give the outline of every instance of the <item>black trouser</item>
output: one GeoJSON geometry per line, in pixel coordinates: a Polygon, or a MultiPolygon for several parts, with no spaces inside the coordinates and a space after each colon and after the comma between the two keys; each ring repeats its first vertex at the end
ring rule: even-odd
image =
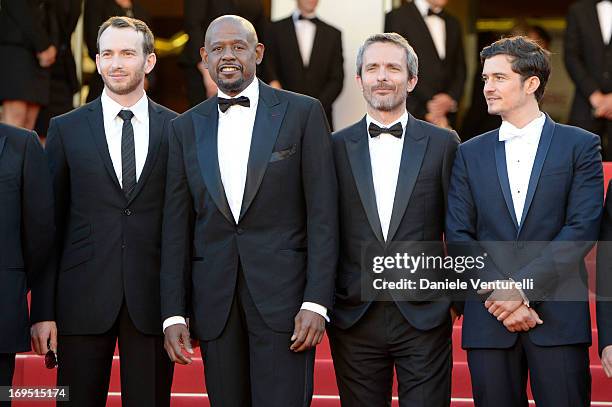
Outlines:
{"type": "Polygon", "coordinates": [[[528,407],[526,388],[528,374],[536,406],[541,407],[570,407],[589,406],[591,381],[589,366],[588,346],[584,344],[576,345],[543,347],[533,344],[530,339],[528,333],[521,333],[514,346],[508,349],[468,349],[468,361],[472,383],[472,389],[475,405],[479,407],[528,407]]]}
{"type": "MultiPolygon", "coordinates": [[[[15,353],[0,353],[0,386],[11,386],[12,384],[15,367],[15,353]]],[[[0,407],[11,407],[11,402],[9,401],[0,401],[0,407]]]]}
{"type": "Polygon", "coordinates": [[[399,406],[441,407],[450,405],[452,359],[451,344],[452,328],[450,318],[440,326],[427,331],[418,330],[409,324],[393,301],[380,301],[372,303],[365,314],[355,325],[345,330],[330,325],[328,332],[341,403],[345,407],[374,407],[391,406],[393,374],[395,368],[398,381],[399,406]]]}
{"type": "Polygon", "coordinates": [[[226,326],[220,336],[214,340],[205,342],[203,346],[206,385],[210,402],[212,407],[309,407],[312,398],[313,388],[314,349],[299,353],[295,353],[290,350],[292,332],[276,332],[269,328],[260,315],[252,299],[240,269],[238,283],[226,326]]]}
{"type": "Polygon", "coordinates": [[[114,351],[118,339],[120,358],[121,396],[123,407],[162,406],[169,406],[173,371],[173,366],[164,349],[162,336],[146,335],[137,330],[130,318],[125,302],[113,327],[106,333],[99,335],[60,335],[58,339],[58,386],[69,386],[70,402],[61,402],[62,406],[87,407],[102,407],[106,405],[114,351]]]}

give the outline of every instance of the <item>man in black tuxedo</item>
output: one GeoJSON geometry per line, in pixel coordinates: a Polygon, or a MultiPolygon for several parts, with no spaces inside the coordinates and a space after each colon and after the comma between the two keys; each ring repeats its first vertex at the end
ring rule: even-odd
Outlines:
{"type": "MultiPolygon", "coordinates": [[[[265,12],[262,0],[184,0],[184,28],[189,37],[180,59],[180,63],[184,71],[187,94],[190,106],[194,106],[212,96],[216,95],[217,89],[214,82],[205,68],[200,55],[200,49],[204,40],[205,30],[213,20],[222,15],[238,15],[250,21],[255,27],[259,38],[267,38],[267,32],[269,28],[269,19],[265,12]]],[[[266,73],[262,71],[263,65],[257,69],[259,75],[267,79],[267,66],[265,67],[266,73]]]]}
{"type": "Polygon", "coordinates": [[[407,101],[407,110],[417,118],[424,119],[439,126],[446,127],[455,125],[457,106],[463,93],[466,71],[461,27],[458,20],[442,9],[447,5],[447,0],[415,0],[387,13],[385,20],[385,32],[396,32],[404,36],[414,48],[419,58],[420,72],[418,83],[414,90],[413,94],[407,101]]]}
{"type": "MultiPolygon", "coordinates": [[[[48,282],[46,268],[52,248],[54,235],[52,184],[43,150],[35,133],[0,123],[0,310],[0,325],[3,331],[0,337],[0,386],[11,386],[15,364],[15,353],[30,351],[30,323],[34,324],[35,329],[40,326],[39,322],[52,319],[53,309],[46,306],[41,289],[48,282]],[[28,319],[27,291],[32,289],[32,297],[30,319],[28,319]]],[[[48,351],[46,339],[52,339],[51,348],[55,351],[55,333],[44,338],[44,352],[48,351]]],[[[39,351],[38,341],[34,339],[34,348],[39,351]]]]}
{"type": "Polygon", "coordinates": [[[612,23],[612,2],[608,0],[580,0],[570,7],[567,17],[567,26],[564,43],[564,56],[566,68],[576,87],[569,120],[571,124],[583,128],[600,136],[602,144],[602,157],[604,161],[612,161],[612,23]]]}
{"type": "Polygon", "coordinates": [[[114,351],[118,338],[121,364],[122,405],[127,406],[169,406],[173,366],[163,351],[159,298],[161,227],[168,147],[165,130],[176,114],[148,99],[144,90],[144,77],[155,66],[156,58],[153,52],[153,35],[144,22],[127,17],[112,17],[100,27],[96,63],[105,84],[101,97],[82,107],[51,120],[47,149],[55,190],[58,252],[57,287],[48,287],[58,294],[48,307],[56,310],[55,318],[59,332],[58,357],[58,385],[70,385],[70,406],[105,406],[114,351]]]}
{"type": "Polygon", "coordinates": [[[316,17],[315,12],[319,0],[297,0],[297,9],[291,16],[271,24],[269,40],[267,44],[267,55],[266,62],[270,64],[270,72],[272,77],[268,78],[272,86],[308,95],[319,99],[325,110],[329,123],[332,124],[332,104],[342,91],[344,77],[341,32],[337,29],[316,17]]]}
{"type": "Polygon", "coordinates": [[[597,247],[597,271],[596,275],[597,279],[596,287],[598,296],[596,313],[597,317],[599,352],[604,371],[608,378],[612,378],[612,180],[608,185],[602,219],[600,236],[600,240],[597,247]]]}
{"type": "Polygon", "coordinates": [[[452,319],[449,300],[439,297],[432,301],[407,301],[382,290],[369,299],[363,294],[363,283],[370,285],[373,274],[368,268],[370,256],[390,254],[397,242],[429,241],[437,244],[428,244],[423,252],[428,255],[442,255],[446,195],[452,165],[459,140],[455,133],[416,119],[406,111],[406,97],[417,83],[418,67],[417,56],[404,38],[395,32],[371,36],[360,49],[357,58],[357,79],[367,103],[367,115],[357,123],[334,134],[333,144],[340,199],[340,255],[334,309],[328,331],[342,406],[382,406],[391,404],[393,369],[397,371],[400,406],[448,406],[450,401],[452,319]]]}
{"type": "Polygon", "coordinates": [[[207,31],[202,57],[219,90],[218,94],[175,119],[171,127],[166,198],[163,227],[161,291],[166,350],[172,360],[182,364],[192,362],[182,351],[192,352],[185,318],[189,315],[191,332],[201,343],[205,361],[207,390],[212,406],[309,406],[313,390],[314,347],[322,340],[328,309],[332,307],[337,254],[337,189],[329,130],[321,103],[313,98],[271,88],[256,78],[255,71],[263,56],[264,46],[258,42],[254,27],[245,19],[235,16],[222,16],[212,22],[207,31]]]}

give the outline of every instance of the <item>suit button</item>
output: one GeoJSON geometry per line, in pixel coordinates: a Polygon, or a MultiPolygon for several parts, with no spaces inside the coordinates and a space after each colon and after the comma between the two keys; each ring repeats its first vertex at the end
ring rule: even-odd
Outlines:
{"type": "Polygon", "coordinates": [[[610,76],[609,72],[605,71],[604,73],[603,71],[603,77],[606,79],[608,79],[610,76]]]}
{"type": "Polygon", "coordinates": [[[238,236],[239,235],[243,234],[244,230],[241,228],[237,228],[236,233],[237,231],[238,236]]]}
{"type": "Polygon", "coordinates": [[[124,210],[124,214],[127,216],[129,216],[133,213],[132,212],[129,208],[124,210]]]}
{"type": "Polygon", "coordinates": [[[125,249],[126,247],[125,243],[124,245],[123,243],[121,246],[122,249],[125,249]]]}

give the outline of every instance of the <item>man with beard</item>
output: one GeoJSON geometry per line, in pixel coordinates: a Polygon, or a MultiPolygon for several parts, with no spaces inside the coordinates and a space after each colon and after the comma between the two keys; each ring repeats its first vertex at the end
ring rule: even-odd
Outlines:
{"type": "Polygon", "coordinates": [[[481,51],[483,90],[489,114],[499,115],[503,121],[500,127],[463,143],[458,150],[449,187],[446,238],[451,249],[487,255],[484,265],[476,277],[488,282],[507,282],[494,290],[468,290],[463,311],[462,346],[466,349],[475,406],[515,407],[528,405],[526,386],[528,376],[536,406],[590,406],[589,350],[591,335],[585,256],[598,238],[603,197],[603,177],[599,137],[582,129],[555,123],[539,107],[551,70],[549,53],[532,40],[520,36],[498,40],[481,51]],[[532,287],[506,283],[532,281],[532,287]]]}
{"type": "Polygon", "coordinates": [[[367,115],[357,123],[333,135],[333,148],[339,188],[340,222],[340,254],[334,309],[328,331],[342,406],[390,406],[394,368],[397,373],[400,406],[448,406],[450,401],[451,345],[452,314],[449,300],[441,296],[427,302],[407,301],[387,292],[380,291],[369,298],[362,294],[362,283],[371,280],[372,270],[368,270],[370,255],[389,255],[398,242],[430,241],[423,253],[427,255],[442,255],[446,193],[455,152],[460,141],[455,133],[414,118],[406,109],[406,99],[417,83],[418,59],[413,49],[403,37],[393,32],[369,37],[359,50],[357,58],[357,80],[366,101],[367,115]]]}
{"type": "Polygon", "coordinates": [[[322,340],[328,309],[333,305],[333,288],[337,257],[337,189],[329,130],[321,103],[310,97],[272,88],[256,78],[255,71],[263,56],[264,46],[259,43],[253,25],[239,16],[222,16],[212,22],[206,33],[202,58],[218,88],[218,94],[175,119],[171,127],[167,185],[163,229],[161,297],[166,350],[173,361],[184,364],[192,361],[183,351],[191,352],[190,333],[184,321],[189,312],[191,332],[201,341],[205,360],[206,386],[212,406],[298,407],[310,405],[313,389],[314,347],[322,340]]]}
{"type": "MultiPolygon", "coordinates": [[[[57,244],[56,283],[48,286],[50,300],[46,308],[55,314],[58,332],[58,385],[70,386],[70,406],[105,406],[114,351],[118,339],[121,365],[121,397],[123,406],[169,406],[173,367],[164,352],[160,318],[159,280],[162,212],[168,147],[165,130],[175,113],[151,101],[144,91],[144,77],[155,67],[154,36],[144,22],[127,17],[112,17],[100,26],[96,64],[105,84],[102,96],[87,105],[51,120],[47,148],[56,201],[57,244]]],[[[55,322],[48,322],[51,330],[55,322]]]]}

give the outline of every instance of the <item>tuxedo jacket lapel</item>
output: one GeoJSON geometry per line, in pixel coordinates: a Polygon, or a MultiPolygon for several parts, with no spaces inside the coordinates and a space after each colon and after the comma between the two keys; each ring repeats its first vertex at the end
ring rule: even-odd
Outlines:
{"type": "Polygon", "coordinates": [[[554,132],[555,124],[547,114],[546,120],[542,130],[542,132],[536,154],[531,173],[526,197],[519,230],[519,234],[524,224],[535,194],[543,167],[552,139],[554,132]]]}
{"type": "Polygon", "coordinates": [[[123,196],[123,192],[120,185],[111,159],[104,128],[104,124],[102,106],[100,98],[98,98],[90,103],[87,116],[94,142],[109,175],[112,181],[121,193],[123,196]]]}
{"type": "Polygon", "coordinates": [[[192,116],[197,149],[197,156],[201,174],[209,194],[212,198],[219,210],[230,223],[235,224],[235,220],[231,212],[226,196],[221,178],[218,157],[217,137],[218,129],[218,102],[215,95],[202,105],[192,116]]]}
{"type": "Polygon", "coordinates": [[[259,101],[252,136],[247,171],[246,182],[239,221],[242,219],[250,206],[258,190],[261,183],[272,153],[287,107],[287,102],[280,102],[275,94],[273,89],[260,81],[259,86],[259,101]]]}
{"type": "Polygon", "coordinates": [[[384,244],[384,239],[376,202],[375,190],[373,182],[368,140],[368,135],[366,127],[366,120],[364,117],[351,137],[347,137],[345,146],[350,165],[360,198],[369,223],[377,239],[384,244]]]}
{"type": "Polygon", "coordinates": [[[498,179],[506,205],[516,230],[518,230],[518,224],[513,203],[509,182],[505,149],[505,144],[503,141],[499,141],[499,129],[495,133],[495,157],[498,179]]]}
{"type": "Polygon", "coordinates": [[[404,141],[400,166],[394,200],[393,209],[387,236],[387,242],[391,242],[395,235],[403,217],[412,194],[423,160],[426,151],[429,138],[422,130],[418,122],[410,114],[404,135],[404,141]]]}
{"type": "Polygon", "coordinates": [[[144,167],[133,192],[129,198],[128,203],[133,201],[142,189],[148,178],[156,162],[162,138],[162,134],[165,124],[165,120],[162,114],[162,112],[154,102],[149,99],[148,102],[149,124],[149,139],[147,156],[144,167]]]}
{"type": "Polygon", "coordinates": [[[6,139],[6,136],[4,135],[0,135],[0,156],[1,156],[3,151],[6,139]]]}

